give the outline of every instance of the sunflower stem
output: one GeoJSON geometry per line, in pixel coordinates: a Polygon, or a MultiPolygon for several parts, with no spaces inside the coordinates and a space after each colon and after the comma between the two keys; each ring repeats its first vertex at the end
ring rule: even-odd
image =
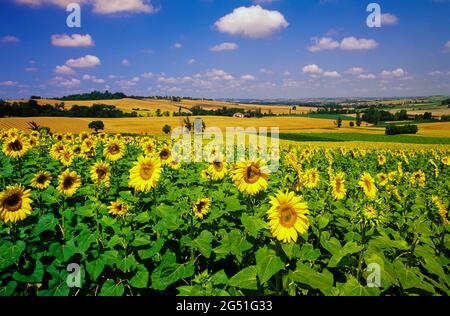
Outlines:
{"type": "Polygon", "coordinates": [[[361,224],[361,244],[362,244],[364,248],[360,251],[359,256],[358,262],[357,279],[359,283],[362,273],[362,265],[363,257],[365,250],[365,240],[366,226],[364,220],[361,224]]]}

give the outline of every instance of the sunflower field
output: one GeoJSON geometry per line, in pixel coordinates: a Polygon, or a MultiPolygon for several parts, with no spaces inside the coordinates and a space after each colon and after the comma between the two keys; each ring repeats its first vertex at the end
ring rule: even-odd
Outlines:
{"type": "Polygon", "coordinates": [[[404,295],[450,295],[450,247],[448,210],[450,199],[450,152],[448,147],[414,150],[398,149],[332,148],[309,146],[285,146],[280,149],[280,169],[274,173],[269,172],[264,161],[225,163],[217,153],[211,161],[202,163],[184,163],[173,158],[171,141],[151,137],[98,134],[55,134],[25,133],[15,129],[0,131],[0,295],[77,296],[167,295],[196,296],[287,295],[293,296],[404,295]],[[67,281],[74,277],[70,267],[78,266],[78,287],[67,281]]]}

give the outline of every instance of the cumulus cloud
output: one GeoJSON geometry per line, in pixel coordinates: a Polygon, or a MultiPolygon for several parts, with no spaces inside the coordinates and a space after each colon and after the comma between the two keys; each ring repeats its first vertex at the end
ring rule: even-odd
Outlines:
{"type": "Polygon", "coordinates": [[[222,80],[229,81],[234,79],[234,77],[225,71],[221,69],[212,69],[208,71],[207,70],[206,75],[207,77],[213,80],[222,80]]]}
{"type": "Polygon", "coordinates": [[[315,75],[323,73],[323,69],[321,69],[318,65],[314,64],[310,64],[303,67],[302,72],[308,74],[315,75]]]}
{"type": "Polygon", "coordinates": [[[57,85],[62,86],[67,88],[71,88],[76,87],[80,85],[81,81],[75,78],[67,79],[59,77],[55,77],[53,80],[55,81],[57,85]]]}
{"type": "Polygon", "coordinates": [[[397,16],[393,14],[389,13],[385,13],[381,15],[381,21],[382,25],[395,25],[399,23],[399,20],[397,16]]]}
{"type": "Polygon", "coordinates": [[[51,42],[53,46],[67,47],[86,47],[93,46],[94,44],[92,37],[88,34],[84,35],[78,34],[66,35],[68,34],[55,34],[57,35],[52,35],[51,40],[51,42]]]}
{"type": "Polygon", "coordinates": [[[10,35],[5,35],[7,36],[0,37],[0,42],[2,43],[11,44],[15,44],[20,42],[20,39],[18,37],[10,35]]]}
{"type": "Polygon", "coordinates": [[[187,63],[188,65],[192,65],[197,61],[193,58],[192,58],[188,60],[187,63]]]}
{"type": "Polygon", "coordinates": [[[264,68],[262,68],[258,71],[260,71],[260,73],[267,75],[273,75],[274,73],[272,70],[264,68]]]}
{"type": "Polygon", "coordinates": [[[358,77],[359,79],[364,80],[371,80],[376,78],[377,77],[373,74],[360,74],[358,77]]]}
{"type": "Polygon", "coordinates": [[[70,75],[75,74],[75,71],[71,68],[66,65],[62,65],[60,66],[56,66],[54,70],[54,72],[59,74],[70,75]]]}
{"type": "Polygon", "coordinates": [[[308,47],[309,52],[317,52],[325,50],[332,50],[340,47],[340,43],[337,41],[329,37],[324,37],[319,39],[318,38],[314,38],[312,39],[316,42],[315,43],[314,45],[308,47]]]}
{"type": "Polygon", "coordinates": [[[401,68],[398,68],[394,70],[384,70],[381,72],[381,76],[384,78],[401,78],[406,76],[406,72],[401,68]]]}
{"type": "Polygon", "coordinates": [[[0,82],[0,86],[11,87],[17,86],[18,84],[18,82],[9,80],[7,81],[0,82]]]}
{"type": "Polygon", "coordinates": [[[225,51],[235,50],[238,49],[238,45],[236,43],[230,42],[226,42],[210,47],[209,50],[214,52],[225,51]]]}
{"type": "Polygon", "coordinates": [[[97,66],[101,64],[100,59],[97,57],[93,55],[86,55],[86,56],[78,58],[79,59],[70,59],[66,61],[66,65],[73,68],[92,68],[97,66]]]}
{"type": "Polygon", "coordinates": [[[105,80],[103,79],[97,78],[94,76],[89,75],[85,74],[83,77],[83,80],[88,81],[90,81],[94,83],[101,84],[105,83],[105,80]]]}
{"type": "Polygon", "coordinates": [[[439,76],[444,74],[443,72],[439,71],[435,70],[437,71],[432,71],[427,74],[430,76],[439,76]]]}
{"type": "Polygon", "coordinates": [[[339,78],[342,76],[336,71],[325,71],[323,74],[324,77],[333,78],[339,78]]]}
{"type": "Polygon", "coordinates": [[[122,65],[127,66],[130,64],[128,59],[123,59],[121,62],[122,65]]]}
{"type": "Polygon", "coordinates": [[[24,69],[26,72],[34,72],[38,71],[38,68],[34,67],[28,67],[24,69]]]}
{"type": "Polygon", "coordinates": [[[379,45],[376,41],[372,39],[358,38],[352,36],[345,38],[340,42],[330,37],[326,37],[318,38],[317,37],[313,38],[314,44],[306,48],[313,53],[318,52],[326,50],[333,50],[339,48],[343,50],[368,50],[377,48],[379,45]]]}
{"type": "Polygon", "coordinates": [[[344,50],[369,50],[377,48],[380,45],[375,40],[362,38],[359,39],[355,37],[348,37],[343,39],[340,45],[340,48],[344,50]]]}
{"type": "MultiPolygon", "coordinates": [[[[153,6],[149,0],[77,0],[76,2],[80,4],[90,4],[93,8],[93,12],[100,14],[132,13],[154,13],[158,11],[157,7],[153,6]]],[[[73,3],[73,0],[15,0],[15,2],[21,4],[28,5],[32,7],[38,7],[42,5],[55,5],[61,7],[66,7],[69,3],[73,3]]]]}
{"type": "Polygon", "coordinates": [[[347,74],[354,75],[359,75],[365,72],[365,70],[363,68],[359,67],[353,67],[344,72],[347,74]]]}
{"type": "Polygon", "coordinates": [[[220,32],[232,35],[237,35],[255,39],[269,37],[277,31],[287,28],[289,24],[283,15],[278,11],[272,11],[264,9],[259,5],[237,8],[231,13],[219,19],[215,24],[215,26],[220,32]]]}
{"type": "Polygon", "coordinates": [[[240,79],[246,81],[252,81],[256,80],[256,77],[252,75],[248,74],[241,76],[240,79]]]}
{"type": "Polygon", "coordinates": [[[145,79],[148,79],[153,78],[154,74],[151,72],[146,72],[142,74],[141,77],[145,79]]]}
{"type": "Polygon", "coordinates": [[[164,83],[169,84],[173,84],[177,83],[177,78],[171,77],[166,77],[162,76],[158,78],[158,81],[164,83]]]}
{"type": "Polygon", "coordinates": [[[173,46],[173,48],[178,49],[182,48],[182,44],[180,43],[175,43],[173,46]]]}

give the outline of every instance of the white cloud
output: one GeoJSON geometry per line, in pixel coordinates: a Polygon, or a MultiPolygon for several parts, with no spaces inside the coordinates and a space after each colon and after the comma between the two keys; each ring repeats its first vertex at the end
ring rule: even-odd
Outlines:
{"type": "Polygon", "coordinates": [[[211,46],[209,50],[214,52],[225,51],[235,50],[238,49],[238,45],[235,43],[229,42],[226,42],[219,44],[212,47],[211,46]]]}
{"type": "Polygon", "coordinates": [[[450,39],[444,46],[444,51],[446,52],[450,52],[450,39]]]}
{"type": "Polygon", "coordinates": [[[377,48],[379,45],[375,40],[362,38],[359,39],[355,37],[348,37],[343,39],[340,45],[340,48],[344,50],[368,50],[377,48]]]}
{"type": "Polygon", "coordinates": [[[147,48],[143,49],[142,48],[142,52],[146,54],[154,54],[154,50],[147,48]]]}
{"type": "Polygon", "coordinates": [[[123,89],[127,89],[136,85],[136,82],[135,82],[131,80],[120,80],[116,82],[119,86],[119,87],[123,89]]]}
{"type": "Polygon", "coordinates": [[[279,1],[277,0],[253,0],[254,3],[259,4],[271,4],[276,1],[279,1]]]}
{"type": "Polygon", "coordinates": [[[174,47],[172,48],[179,49],[183,47],[181,43],[176,43],[172,46],[174,47]]]}
{"type": "Polygon", "coordinates": [[[192,65],[197,61],[193,58],[192,58],[188,60],[187,63],[188,65],[192,65]]]}
{"type": "Polygon", "coordinates": [[[100,60],[98,57],[91,55],[86,55],[86,56],[76,59],[70,59],[66,61],[66,65],[70,67],[77,68],[91,68],[96,67],[96,66],[101,64],[100,60]]]}
{"type": "Polygon", "coordinates": [[[363,68],[359,67],[353,67],[344,72],[347,74],[354,75],[359,75],[365,72],[365,70],[363,68]]]}
{"type": "Polygon", "coordinates": [[[376,78],[377,77],[373,74],[360,74],[358,77],[359,79],[364,80],[371,80],[376,78]]]}
{"type": "Polygon", "coordinates": [[[260,73],[262,73],[266,75],[273,75],[274,73],[272,70],[264,68],[262,68],[258,71],[260,71],[260,73]]]}
{"type": "Polygon", "coordinates": [[[318,65],[314,64],[309,64],[311,65],[304,66],[302,70],[304,72],[302,73],[310,74],[314,75],[323,73],[323,69],[321,69],[318,65]]]}
{"type": "Polygon", "coordinates": [[[324,77],[333,78],[339,78],[342,76],[336,71],[325,71],[323,74],[324,77]]]}
{"type": "Polygon", "coordinates": [[[325,50],[332,50],[340,47],[340,43],[337,41],[329,37],[323,37],[321,38],[312,38],[315,42],[315,44],[311,46],[307,47],[310,52],[317,52],[325,50]]]}
{"type": "Polygon", "coordinates": [[[20,39],[18,37],[10,35],[5,35],[7,36],[0,37],[0,42],[10,44],[15,44],[20,42],[20,39]]]}
{"type": "Polygon", "coordinates": [[[153,77],[155,75],[151,72],[148,72],[144,73],[140,76],[145,79],[149,79],[153,77]]]}
{"type": "Polygon", "coordinates": [[[221,69],[213,69],[208,71],[207,70],[206,75],[207,77],[213,80],[222,80],[229,81],[234,79],[234,77],[228,73],[221,69]]]}
{"type": "Polygon", "coordinates": [[[178,82],[177,78],[171,77],[167,77],[161,76],[163,77],[159,77],[158,80],[160,82],[168,84],[174,84],[178,82]]]}
{"type": "Polygon", "coordinates": [[[75,74],[75,71],[71,68],[66,65],[62,65],[60,66],[56,66],[54,70],[55,73],[69,75],[75,74]]]}
{"type": "Polygon", "coordinates": [[[83,76],[83,80],[88,81],[90,81],[94,83],[101,84],[105,83],[105,80],[103,79],[96,78],[95,76],[91,76],[86,74],[83,76]]]}
{"type": "Polygon", "coordinates": [[[248,74],[241,76],[240,79],[246,81],[252,81],[256,80],[256,77],[252,75],[248,74]]]}
{"type": "Polygon", "coordinates": [[[277,11],[271,11],[264,9],[261,6],[258,5],[254,6],[237,8],[231,13],[219,19],[215,24],[215,26],[220,32],[232,35],[238,35],[251,38],[262,38],[271,36],[275,32],[288,27],[289,24],[281,13],[277,11]]]}
{"type": "Polygon", "coordinates": [[[28,67],[24,69],[26,72],[34,72],[38,71],[38,68],[34,67],[28,67]]]}
{"type": "Polygon", "coordinates": [[[141,79],[137,76],[136,76],[132,78],[132,81],[135,82],[139,82],[140,80],[141,79]]]}
{"type": "Polygon", "coordinates": [[[69,79],[65,79],[60,77],[55,77],[53,80],[55,81],[57,85],[69,88],[75,87],[80,85],[81,81],[77,79],[73,78],[69,79]]]}
{"type": "Polygon", "coordinates": [[[393,14],[389,13],[385,13],[381,15],[381,20],[382,26],[385,25],[395,25],[399,23],[399,20],[397,16],[393,14]]]}
{"type": "Polygon", "coordinates": [[[286,71],[282,74],[285,76],[289,76],[292,74],[288,71],[286,71]]]}
{"type": "Polygon", "coordinates": [[[432,71],[427,74],[430,76],[439,76],[444,74],[443,72],[439,71],[432,71]]]}
{"type": "Polygon", "coordinates": [[[385,78],[401,78],[406,76],[406,72],[401,68],[397,68],[397,69],[391,71],[387,70],[383,70],[381,73],[381,76],[385,78]]]}
{"type": "Polygon", "coordinates": [[[78,34],[66,35],[68,34],[55,34],[57,35],[52,35],[51,40],[53,46],[68,47],[86,47],[93,46],[94,44],[92,37],[88,34],[84,35],[78,34]]]}
{"type": "Polygon", "coordinates": [[[122,65],[127,66],[131,63],[127,60],[129,59],[123,59],[121,62],[122,65]]]}
{"type": "Polygon", "coordinates": [[[149,1],[143,0],[90,0],[93,4],[93,12],[101,14],[110,14],[127,12],[136,13],[154,13],[159,10],[153,6],[149,1]]]}
{"type": "Polygon", "coordinates": [[[10,87],[17,86],[18,84],[18,82],[9,80],[8,81],[0,82],[0,86],[10,87]]]}

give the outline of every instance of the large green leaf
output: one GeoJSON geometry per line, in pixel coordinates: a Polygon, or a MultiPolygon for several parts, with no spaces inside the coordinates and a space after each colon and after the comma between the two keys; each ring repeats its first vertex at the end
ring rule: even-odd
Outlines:
{"type": "Polygon", "coordinates": [[[258,286],[257,285],[257,267],[255,266],[250,266],[240,271],[232,277],[230,279],[229,285],[235,287],[245,289],[253,290],[257,290],[258,286]]]}
{"type": "Polygon", "coordinates": [[[92,281],[96,282],[99,276],[100,276],[104,269],[105,265],[104,261],[101,259],[97,259],[86,263],[86,269],[92,281]]]}
{"type": "Polygon", "coordinates": [[[262,284],[266,283],[270,278],[285,267],[284,263],[277,254],[274,250],[267,248],[269,247],[265,247],[259,249],[256,253],[256,264],[258,277],[261,283],[262,284]]]}
{"type": "Polygon", "coordinates": [[[257,237],[261,230],[269,227],[266,222],[260,218],[256,216],[251,216],[245,213],[243,213],[241,217],[241,221],[244,227],[249,233],[252,237],[257,237]]]}
{"type": "Polygon", "coordinates": [[[197,238],[192,241],[192,246],[200,251],[201,254],[207,258],[209,258],[211,254],[212,250],[212,248],[211,243],[214,238],[213,234],[210,232],[206,230],[205,230],[201,232],[201,233],[197,238]]]}
{"type": "Polygon", "coordinates": [[[138,265],[136,274],[130,279],[129,284],[134,287],[137,288],[141,289],[143,288],[147,288],[148,283],[149,279],[149,273],[145,266],[143,265],[138,265]]]}
{"type": "Polygon", "coordinates": [[[159,266],[154,270],[151,276],[151,284],[153,289],[160,290],[165,290],[169,286],[174,283],[182,279],[192,276],[194,273],[194,263],[191,261],[185,264],[180,264],[176,263],[176,257],[174,253],[168,251],[163,257],[161,262],[159,266]]]}
{"type": "Polygon", "coordinates": [[[15,281],[11,281],[5,286],[0,286],[0,296],[12,296],[17,286],[17,282],[15,281]]]}
{"type": "Polygon", "coordinates": [[[0,269],[4,269],[10,266],[16,262],[19,258],[25,249],[26,245],[23,241],[19,240],[16,244],[12,244],[11,242],[7,241],[2,243],[0,247],[0,269]]]}
{"type": "Polygon", "coordinates": [[[50,214],[46,214],[41,217],[40,217],[38,222],[33,228],[32,232],[33,236],[37,236],[41,234],[42,232],[46,231],[50,231],[54,232],[55,228],[58,224],[58,221],[51,212],[50,214]]]}
{"type": "Polygon", "coordinates": [[[159,252],[162,248],[165,242],[166,241],[162,238],[159,238],[153,245],[151,248],[147,249],[140,250],[139,249],[138,254],[141,259],[148,259],[152,257],[159,252]]]}
{"type": "Polygon", "coordinates": [[[327,294],[329,290],[333,287],[334,281],[333,275],[329,271],[325,269],[321,272],[316,271],[307,265],[297,261],[297,263],[295,271],[290,271],[289,275],[291,279],[297,282],[307,285],[313,289],[319,289],[322,293],[327,294]]]}
{"type": "Polygon", "coordinates": [[[342,259],[343,258],[348,255],[359,252],[365,247],[363,246],[359,246],[353,241],[346,243],[342,248],[335,253],[333,255],[329,262],[328,267],[337,267],[339,263],[342,259]]]}
{"type": "Polygon", "coordinates": [[[18,272],[14,272],[13,275],[14,280],[21,282],[28,283],[41,283],[44,273],[44,267],[42,263],[38,260],[36,260],[35,265],[34,272],[30,275],[25,275],[18,272]]]}
{"type": "Polygon", "coordinates": [[[111,279],[107,279],[103,285],[99,294],[101,296],[122,296],[124,292],[124,287],[123,283],[117,284],[111,279]]]}

